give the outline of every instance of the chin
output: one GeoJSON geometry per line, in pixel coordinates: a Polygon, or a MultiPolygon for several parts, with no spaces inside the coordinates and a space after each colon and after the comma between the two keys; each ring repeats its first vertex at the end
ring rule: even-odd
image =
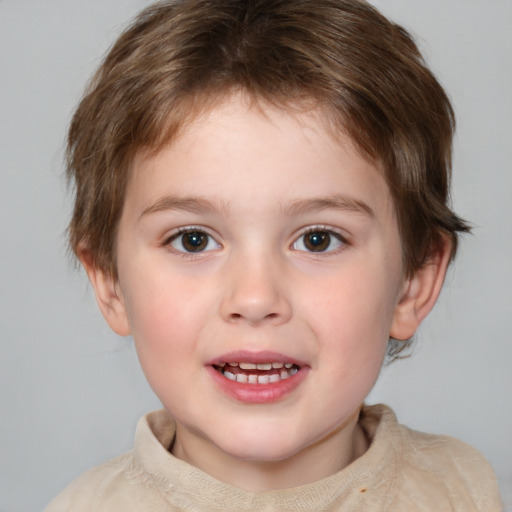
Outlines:
{"type": "Polygon", "coordinates": [[[238,432],[234,434],[227,436],[215,444],[225,453],[232,457],[242,460],[254,462],[276,462],[285,460],[293,456],[308,446],[308,443],[303,440],[295,440],[287,433],[276,434],[276,431],[265,432],[265,429],[257,429],[251,434],[238,432]]]}

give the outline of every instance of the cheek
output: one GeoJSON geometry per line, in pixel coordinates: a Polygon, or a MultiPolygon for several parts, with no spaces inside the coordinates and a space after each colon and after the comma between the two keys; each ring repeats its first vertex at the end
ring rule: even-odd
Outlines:
{"type": "Polygon", "coordinates": [[[166,293],[161,293],[144,301],[142,296],[137,304],[132,304],[133,310],[137,312],[132,318],[133,325],[132,330],[136,350],[140,365],[148,383],[154,392],[168,409],[174,410],[176,406],[175,399],[181,396],[176,390],[182,387],[188,389],[193,387],[189,379],[194,373],[194,367],[200,365],[200,361],[195,357],[197,343],[200,333],[198,327],[197,314],[193,316],[188,306],[189,302],[178,295],[166,293]]]}
{"type": "Polygon", "coordinates": [[[125,303],[126,309],[140,362],[149,380],[153,380],[153,375],[161,373],[168,373],[168,369],[173,366],[193,352],[205,321],[208,309],[206,305],[208,299],[198,286],[194,286],[190,281],[186,284],[178,279],[163,280],[160,273],[159,276],[147,275],[142,279],[137,279],[138,286],[131,285],[125,303]]]}
{"type": "Polygon", "coordinates": [[[327,280],[321,285],[322,293],[315,293],[315,300],[311,302],[310,323],[318,338],[323,341],[323,346],[329,349],[325,351],[332,356],[331,367],[337,367],[339,372],[354,374],[360,372],[378,373],[385,354],[393,316],[396,284],[390,277],[393,271],[385,272],[378,266],[373,267],[367,263],[358,267],[351,267],[350,272],[342,272],[334,279],[327,280]]]}
{"type": "Polygon", "coordinates": [[[395,287],[384,271],[371,269],[370,265],[363,264],[360,268],[353,268],[334,279],[327,281],[324,286],[322,296],[315,304],[319,314],[324,310],[330,319],[327,324],[331,323],[335,329],[339,329],[343,331],[362,332],[378,332],[382,335],[387,336],[391,322],[395,305],[395,287]]]}
{"type": "Polygon", "coordinates": [[[171,271],[167,266],[158,261],[138,262],[134,260],[126,270],[126,275],[130,277],[122,291],[125,298],[126,311],[135,337],[141,337],[147,342],[156,341],[162,337],[158,334],[165,334],[167,338],[172,335],[179,335],[190,323],[189,319],[201,311],[201,304],[205,300],[204,285],[201,280],[183,276],[171,271]]]}

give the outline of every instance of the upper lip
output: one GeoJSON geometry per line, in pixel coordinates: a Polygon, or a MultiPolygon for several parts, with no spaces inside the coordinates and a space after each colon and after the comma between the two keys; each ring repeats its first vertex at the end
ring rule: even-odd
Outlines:
{"type": "Polygon", "coordinates": [[[223,354],[207,362],[206,365],[222,365],[223,363],[238,362],[244,362],[257,364],[260,363],[269,363],[276,362],[285,364],[286,363],[291,363],[300,367],[306,366],[305,362],[293,357],[281,353],[270,351],[263,351],[253,352],[244,350],[240,350],[223,354]]]}

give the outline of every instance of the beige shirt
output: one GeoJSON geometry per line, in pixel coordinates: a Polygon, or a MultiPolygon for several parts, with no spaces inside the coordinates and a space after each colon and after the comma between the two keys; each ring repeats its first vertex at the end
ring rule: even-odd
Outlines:
{"type": "Polygon", "coordinates": [[[364,455],[336,474],[314,483],[291,489],[255,493],[247,492],[214,479],[200,470],[174,457],[168,450],[172,443],[175,431],[174,422],[166,411],[157,411],[144,416],[138,423],[134,447],[131,451],[87,472],[72,483],[46,508],[44,512],[213,512],[259,512],[268,511],[291,512],[334,511],[367,512],[449,512],[497,512],[503,510],[494,473],[482,455],[470,446],[451,438],[420,433],[399,425],[393,412],[385,406],[377,405],[364,408],[359,422],[371,441],[370,447],[364,455]]]}

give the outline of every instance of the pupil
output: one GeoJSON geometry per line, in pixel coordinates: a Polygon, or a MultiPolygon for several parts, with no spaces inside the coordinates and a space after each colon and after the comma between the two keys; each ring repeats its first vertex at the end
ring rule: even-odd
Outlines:
{"type": "Polygon", "coordinates": [[[183,237],[183,245],[186,250],[190,252],[198,252],[202,250],[206,247],[207,243],[207,237],[204,233],[198,232],[192,232],[186,233],[183,237]]]}
{"type": "Polygon", "coordinates": [[[329,247],[330,243],[330,235],[325,232],[312,232],[307,235],[305,240],[305,244],[307,248],[311,251],[316,252],[320,252],[325,250],[329,247]]]}

